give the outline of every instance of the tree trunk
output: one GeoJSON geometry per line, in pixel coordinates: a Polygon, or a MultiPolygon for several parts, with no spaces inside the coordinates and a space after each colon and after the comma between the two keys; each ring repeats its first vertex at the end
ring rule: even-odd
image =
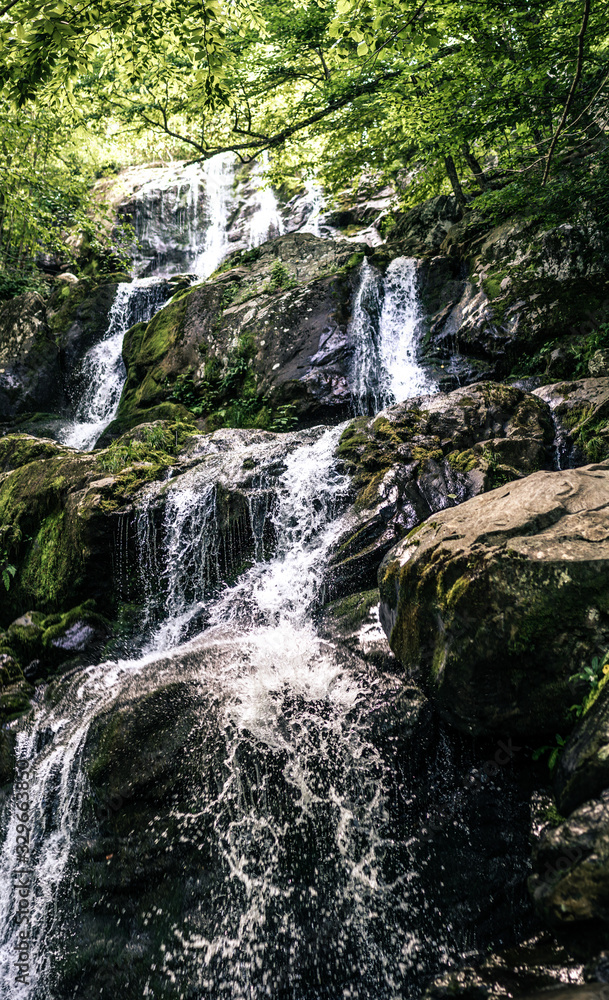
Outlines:
{"type": "Polygon", "coordinates": [[[463,210],[467,210],[467,200],[464,193],[459,179],[454,161],[450,154],[446,154],[444,158],[447,174],[452,186],[456,198],[458,203],[463,210]]]}
{"type": "Polygon", "coordinates": [[[467,143],[464,143],[462,147],[463,154],[481,190],[483,191],[487,189],[487,182],[482,168],[479,162],[471,151],[467,143]]]}

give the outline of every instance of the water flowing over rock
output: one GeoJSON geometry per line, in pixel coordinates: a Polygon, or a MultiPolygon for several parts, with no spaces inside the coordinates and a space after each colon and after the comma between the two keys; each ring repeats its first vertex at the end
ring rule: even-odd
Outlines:
{"type": "Polygon", "coordinates": [[[166,300],[173,290],[167,281],[144,280],[118,284],[115,298],[109,311],[107,328],[101,340],[90,348],[82,360],[77,376],[73,379],[72,392],[76,390],[79,384],[83,386],[75,407],[75,417],[58,436],[63,444],[82,450],[90,450],[117,412],[126,374],[122,356],[123,341],[126,331],[136,323],[148,321],[166,300]]]}
{"type": "Polygon", "coordinates": [[[133,186],[134,192],[118,205],[118,217],[133,226],[138,244],[134,247],[136,270],[141,275],[193,272],[202,279],[208,277],[231,251],[256,247],[268,240],[302,227],[313,210],[313,198],[305,198],[300,213],[295,216],[288,210],[285,221],[274,190],[267,184],[263,162],[239,168],[231,154],[221,154],[204,162],[138,169],[116,182],[115,201],[126,187],[133,186]]]}
{"type": "Polygon", "coordinates": [[[433,389],[433,382],[417,360],[423,328],[420,299],[417,293],[417,265],[415,259],[397,258],[390,263],[383,278],[367,261],[362,266],[360,284],[355,298],[349,334],[354,344],[353,368],[351,378],[355,412],[359,414],[375,413],[391,404],[433,389]]]}
{"type": "Polygon", "coordinates": [[[535,395],[544,400],[550,408],[556,428],[556,460],[558,468],[576,467],[590,461],[600,461],[609,457],[609,378],[602,377],[552,384],[534,390],[535,395]]]}
{"type": "MultiPolygon", "coordinates": [[[[504,996],[560,981],[582,983],[582,969],[546,939],[551,959],[536,957],[538,925],[526,888],[538,776],[524,745],[565,726],[582,683],[572,676],[609,644],[608,479],[604,378],[528,391],[540,378],[509,386],[480,380],[476,373],[501,372],[540,341],[542,321],[564,322],[542,297],[549,290],[588,292],[595,263],[575,261],[578,234],[544,233],[542,262],[525,227],[486,227],[444,195],[405,215],[386,216],[396,192],[358,189],[356,203],[327,212],[315,183],[268,187],[265,162],[243,166],[223,156],[204,163],[137,167],[104,184],[136,232],[135,279],[58,276],[49,302],[29,298],[21,386],[42,343],[45,378],[58,371],[54,418],[62,443],[20,433],[0,438],[0,553],[4,592],[0,623],[0,783],[27,774],[31,839],[23,851],[21,779],[0,800],[0,1000],[62,1000],[154,996],[170,1000],[337,1000],[504,996]],[[15,983],[22,877],[31,891],[28,983],[15,983]],[[513,302],[532,267],[542,283],[541,301],[513,302]],[[513,287],[500,270],[510,254],[518,258],[513,287]],[[539,472],[591,459],[587,468],[539,472]],[[393,242],[379,247],[379,226],[393,242]]],[[[538,839],[531,889],[540,915],[555,922],[607,919],[606,700],[603,690],[567,744],[556,778],[559,807],[578,811],[538,839]]],[[[26,402],[23,428],[48,426],[32,416],[26,402]]]]}
{"type": "Polygon", "coordinates": [[[609,499],[609,468],[606,463],[563,472],[539,472],[433,516],[390,551],[379,571],[381,594],[381,620],[396,655],[409,670],[421,670],[445,718],[470,733],[507,733],[515,737],[561,732],[574,700],[570,677],[586,665],[592,649],[602,654],[609,644],[609,621],[606,608],[609,583],[609,499]]]}

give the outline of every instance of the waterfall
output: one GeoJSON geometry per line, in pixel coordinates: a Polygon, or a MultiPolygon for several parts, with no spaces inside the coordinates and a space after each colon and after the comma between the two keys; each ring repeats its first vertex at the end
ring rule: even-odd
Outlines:
{"type": "Polygon", "coordinates": [[[362,263],[360,281],[354,300],[349,332],[354,348],[351,378],[351,387],[354,409],[357,415],[371,415],[388,406],[414,396],[436,391],[426,371],[416,359],[422,335],[423,319],[417,288],[416,260],[408,258],[397,258],[391,262],[384,277],[366,260],[362,263]]]}
{"type": "Polygon", "coordinates": [[[200,253],[196,242],[193,246],[196,255],[193,267],[194,273],[201,278],[207,278],[217,269],[229,252],[228,233],[228,224],[233,202],[232,192],[234,176],[234,165],[232,156],[228,154],[221,154],[206,161],[203,168],[203,174],[205,193],[205,206],[207,221],[203,248],[200,253]]]}
{"type": "MultiPolygon", "coordinates": [[[[167,806],[172,835],[166,851],[180,844],[215,860],[189,880],[182,911],[166,921],[161,908],[139,913],[137,897],[132,900],[129,943],[150,957],[148,979],[128,983],[133,995],[210,1000],[386,1000],[419,995],[424,978],[464,946],[460,933],[426,895],[425,865],[431,863],[414,836],[423,821],[405,776],[413,749],[404,715],[402,680],[377,671],[318,632],[329,552],[341,535],[341,516],[350,501],[351,480],[335,457],[343,426],[281,435],[247,432],[207,437],[191,468],[162,483],[151,484],[119,522],[118,570],[127,603],[134,578],[144,605],[134,658],[71,670],[18,726],[17,757],[28,768],[32,841],[24,861],[17,852],[21,812],[17,796],[6,802],[1,820],[5,838],[0,854],[0,1000],[53,1000],[52,967],[80,951],[81,935],[104,935],[101,904],[94,929],[84,920],[73,945],[66,928],[76,903],[67,886],[82,838],[97,837],[86,770],[95,726],[124,705],[188,679],[199,696],[195,746],[208,750],[210,779],[186,753],[179,781],[188,785],[188,802],[167,806]],[[29,925],[30,983],[14,987],[21,877],[27,881],[33,902],[29,925]]],[[[352,387],[355,411],[366,414],[430,388],[417,357],[422,324],[414,260],[394,260],[384,275],[364,260],[349,331],[354,346],[352,387]]],[[[131,324],[154,313],[158,283],[140,282],[119,285],[104,340],[86,357],[82,370],[88,385],[64,442],[90,448],[115,412],[124,378],[121,359],[122,337],[131,324]]],[[[216,158],[204,168],[208,225],[202,238],[197,215],[201,199],[199,168],[187,171],[185,223],[199,276],[211,274],[227,252],[226,231],[232,196],[231,161],[216,158]]],[[[282,227],[274,194],[265,188],[250,226],[250,245],[282,227]]],[[[167,833],[144,802],[136,821],[150,828],[150,843],[158,844],[167,833]]],[[[111,982],[103,997],[120,995],[111,982]]]]}
{"type": "Polygon", "coordinates": [[[59,890],[66,873],[78,828],[87,784],[82,764],[83,749],[91,722],[115,697],[122,668],[114,664],[104,664],[72,675],[61,682],[61,695],[55,707],[38,707],[35,719],[17,735],[16,756],[18,772],[26,781],[28,789],[5,806],[3,817],[4,841],[0,859],[0,1000],[23,1000],[44,994],[35,992],[47,981],[52,956],[48,948],[49,936],[56,927],[59,890]],[[16,970],[23,932],[27,935],[28,983],[16,982],[16,970]],[[27,898],[29,919],[18,921],[19,903],[27,898]],[[24,801],[28,802],[26,822],[22,822],[24,801]],[[24,837],[24,825],[31,833],[24,837]]]}
{"type": "MultiPolygon", "coordinates": [[[[324,557],[337,537],[351,482],[333,457],[343,427],[317,431],[288,454],[274,484],[277,501],[272,513],[276,541],[272,558],[256,562],[234,584],[207,598],[205,629],[199,638],[159,659],[160,651],[181,639],[180,616],[205,597],[218,553],[212,489],[174,489],[167,500],[160,548],[150,550],[145,573],[165,565],[165,618],[146,654],[137,661],[104,664],[68,675],[50,706],[40,705],[28,733],[20,734],[19,754],[31,771],[33,840],[29,873],[37,908],[33,916],[31,985],[18,993],[0,992],[1,1000],[38,1000],[48,994],[48,975],[58,935],[57,906],[89,792],[83,770],[83,753],[92,722],[122,699],[191,674],[222,705],[214,742],[222,741],[223,779],[212,790],[193,779],[191,809],[173,816],[179,842],[196,844],[203,828],[218,854],[218,883],[201,910],[190,911],[163,943],[156,962],[169,981],[195,985],[201,998],[247,1000],[257,996],[347,996],[384,1000],[397,996],[414,972],[422,945],[416,924],[423,905],[405,845],[406,832],[395,835],[390,802],[396,778],[393,765],[375,742],[372,704],[379,681],[350,669],[348,660],[316,634],[312,615],[323,593],[324,557]]],[[[19,899],[12,858],[19,813],[13,801],[6,811],[7,836],[2,853],[0,972],[10,989],[18,929],[14,918],[19,899]]],[[[141,544],[152,545],[150,519],[141,544]]]]}
{"type": "Polygon", "coordinates": [[[249,223],[249,247],[256,247],[270,239],[283,235],[285,228],[279,209],[276,195],[272,188],[265,183],[265,176],[268,165],[268,154],[264,154],[262,159],[256,163],[252,175],[257,183],[256,206],[249,223]]]}
{"type": "Polygon", "coordinates": [[[316,182],[310,180],[306,182],[306,197],[310,210],[306,223],[301,227],[300,232],[307,232],[319,237],[322,235],[321,230],[320,219],[325,207],[325,201],[321,186],[316,182]]]}
{"type": "Polygon", "coordinates": [[[83,358],[77,378],[84,388],[75,408],[75,417],[60,432],[59,438],[62,443],[80,450],[90,450],[106,427],[116,415],[126,375],[122,354],[122,346],[125,332],[137,322],[147,322],[166,300],[168,293],[166,282],[158,279],[141,279],[131,282],[120,283],[108,317],[108,325],[103,339],[89,350],[83,358]]]}

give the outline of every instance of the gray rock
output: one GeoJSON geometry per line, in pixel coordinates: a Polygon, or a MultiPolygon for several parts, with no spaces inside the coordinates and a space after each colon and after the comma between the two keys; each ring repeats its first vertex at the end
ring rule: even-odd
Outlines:
{"type": "MultiPolygon", "coordinates": [[[[456,350],[466,355],[494,361],[496,376],[507,375],[518,356],[534,354],[542,344],[588,333],[591,321],[595,327],[607,319],[609,252],[609,243],[605,229],[585,220],[548,229],[529,221],[512,220],[494,228],[484,219],[471,212],[450,227],[440,249],[441,259],[429,263],[436,309],[431,309],[429,349],[447,355],[456,350]]],[[[557,348],[562,353],[550,360],[551,377],[570,374],[567,352],[557,348]]]]}
{"type": "Polygon", "coordinates": [[[450,230],[462,217],[462,211],[453,195],[441,195],[427,201],[404,213],[397,214],[395,227],[390,231],[390,243],[399,243],[401,253],[416,256],[434,255],[439,250],[450,230]]]}
{"type": "Polygon", "coordinates": [[[302,424],[337,421],[348,414],[351,399],[348,380],[352,348],[347,334],[351,303],[364,250],[346,242],[319,239],[309,234],[294,234],[270,241],[255,250],[233,256],[211,280],[197,286],[164,309],[146,326],[137,326],[125,337],[124,356],[128,372],[114,432],[147,419],[146,411],[176,396],[182,378],[192,380],[192,405],[199,402],[203,417],[213,417],[209,430],[224,422],[236,425],[257,421],[259,426],[270,426],[273,412],[282,406],[292,406],[292,417],[302,424]]]}
{"type": "Polygon", "coordinates": [[[49,328],[43,299],[37,293],[29,292],[0,304],[0,420],[10,420],[21,414],[38,410],[43,411],[62,406],[63,400],[59,349],[49,328]]]}
{"type": "Polygon", "coordinates": [[[564,815],[568,815],[576,808],[589,799],[597,798],[605,789],[609,788],[609,687],[605,686],[592,706],[583,717],[575,729],[562,753],[556,770],[555,783],[558,809],[564,815]]]}
{"type": "Polygon", "coordinates": [[[592,461],[600,461],[609,457],[609,376],[574,381],[560,382],[535,389],[533,393],[549,405],[556,428],[556,438],[557,462],[560,468],[573,467],[592,461]]]}
{"type": "Polygon", "coordinates": [[[599,919],[609,921],[609,792],[604,792],[600,797],[580,807],[563,824],[547,833],[534,851],[533,860],[534,873],[529,880],[529,887],[536,906],[545,919],[555,924],[599,919]]]}
{"type": "Polygon", "coordinates": [[[333,593],[338,594],[375,586],[379,563],[394,543],[433,513],[451,507],[510,480],[517,479],[551,463],[552,430],[546,406],[531,395],[512,387],[486,382],[438,395],[412,399],[384,411],[374,418],[359,417],[344,431],[338,451],[351,472],[358,494],[354,505],[346,516],[345,526],[329,562],[329,580],[333,593]]]}
{"type": "Polygon", "coordinates": [[[589,372],[592,377],[609,376],[609,350],[597,350],[592,356],[588,363],[588,368],[589,372]]]}

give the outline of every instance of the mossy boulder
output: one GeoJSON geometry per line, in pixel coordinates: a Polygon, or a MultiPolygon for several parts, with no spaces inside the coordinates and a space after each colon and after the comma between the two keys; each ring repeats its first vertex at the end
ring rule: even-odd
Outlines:
{"type": "Polygon", "coordinates": [[[541,741],[542,735],[563,732],[570,725],[573,690],[570,678],[609,647],[609,463],[561,472],[540,472],[470,500],[455,509],[440,512],[413,531],[388,554],[379,571],[381,599],[380,617],[392,648],[407,670],[419,672],[444,717],[457,728],[473,734],[500,733],[541,741]]]}
{"type": "Polygon", "coordinates": [[[359,417],[344,430],[338,452],[351,474],[358,495],[345,523],[345,529],[330,559],[330,581],[335,593],[375,585],[379,562],[396,541],[434,512],[448,508],[500,485],[552,464],[552,427],[548,407],[534,396],[512,387],[496,383],[481,383],[446,394],[415,398],[388,409],[373,418],[359,417]]]}
{"type": "Polygon", "coordinates": [[[55,410],[63,405],[60,353],[56,340],[48,324],[44,301],[36,292],[27,293],[0,304],[0,421],[10,421],[22,414],[29,412],[55,410]]]}
{"type": "Polygon", "coordinates": [[[173,423],[159,436],[157,429],[141,435],[149,439],[134,443],[128,438],[118,441],[111,449],[92,454],[78,453],[54,443],[22,435],[8,435],[0,440],[0,468],[5,470],[0,479],[0,543],[7,559],[18,570],[3,601],[2,616],[5,625],[32,607],[44,615],[62,613],[91,599],[96,601],[100,614],[111,614],[116,605],[113,564],[115,530],[120,512],[128,508],[138,490],[155,479],[163,478],[182,446],[190,440],[188,426],[173,423]]]}
{"type": "Polygon", "coordinates": [[[108,317],[116,295],[118,282],[114,280],[103,280],[99,283],[91,279],[84,278],[74,282],[57,280],[46,306],[47,322],[60,352],[63,372],[68,373],[74,370],[80,360],[89,348],[103,339],[108,323],[108,317]]]}
{"type": "Polygon", "coordinates": [[[282,431],[298,423],[333,422],[348,414],[350,399],[348,379],[351,350],[347,335],[351,304],[363,251],[356,245],[297,233],[271,240],[258,249],[234,254],[210,280],[178,295],[147,324],[135,325],[126,336],[123,351],[128,374],[115,426],[123,428],[135,415],[141,420],[147,410],[169,403],[181,404],[206,423],[208,430],[221,426],[261,427],[282,431]]]}

